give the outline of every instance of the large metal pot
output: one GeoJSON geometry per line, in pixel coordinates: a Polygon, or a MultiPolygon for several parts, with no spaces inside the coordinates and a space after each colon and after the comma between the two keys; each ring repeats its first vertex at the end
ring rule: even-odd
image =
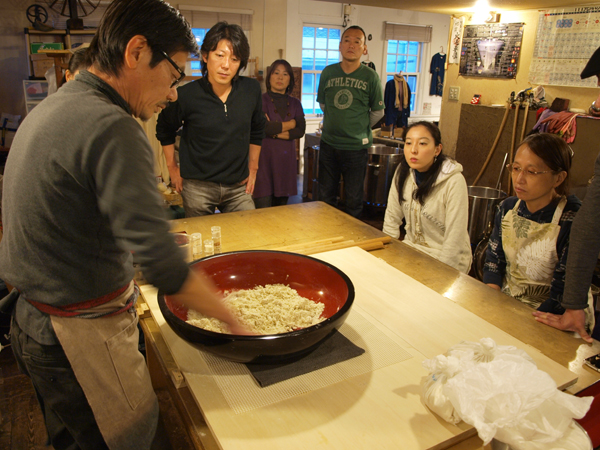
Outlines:
{"type": "Polygon", "coordinates": [[[303,188],[303,197],[315,201],[319,200],[319,185],[318,181],[319,163],[319,159],[320,145],[316,145],[304,148],[304,165],[303,188]]]}
{"type": "Polygon", "coordinates": [[[489,236],[493,228],[494,223],[494,219],[498,204],[507,196],[505,192],[488,187],[468,186],[469,206],[469,212],[468,231],[471,244],[475,245],[484,238],[489,236]]]}
{"type": "Polygon", "coordinates": [[[364,201],[367,205],[377,207],[385,207],[395,171],[400,162],[403,155],[400,148],[393,147],[380,144],[374,144],[368,150],[368,161],[364,185],[364,201]]]}

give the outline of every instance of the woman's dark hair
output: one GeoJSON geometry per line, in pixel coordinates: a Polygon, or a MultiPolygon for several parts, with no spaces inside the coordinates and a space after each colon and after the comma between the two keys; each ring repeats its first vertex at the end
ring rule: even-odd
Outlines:
{"type": "MultiPolygon", "coordinates": [[[[422,205],[430,193],[441,169],[442,164],[447,158],[440,150],[440,153],[434,161],[432,166],[425,173],[425,177],[414,193],[414,198],[422,205]]],[[[408,126],[403,133],[404,142],[408,133],[413,128],[419,126],[426,128],[433,138],[436,147],[441,144],[441,134],[439,128],[433,123],[425,121],[419,121],[408,126]]],[[[399,170],[397,172],[397,183],[399,198],[399,202],[404,201],[403,192],[403,188],[406,181],[410,174],[410,167],[405,158],[401,161],[399,170]]]]}
{"type": "Polygon", "coordinates": [[[265,81],[267,90],[271,89],[270,79],[273,72],[278,66],[283,65],[286,71],[290,77],[290,81],[288,86],[286,89],[286,94],[292,92],[295,82],[292,66],[284,59],[280,59],[273,62],[270,66],[267,72],[267,77],[265,81]]]}
{"type": "MultiPolygon", "coordinates": [[[[68,63],[68,71],[72,74],[79,70],[87,69],[91,65],[88,57],[87,46],[82,48],[77,48],[72,54],[70,59],[68,63]]],[[[62,78],[61,86],[67,82],[66,75],[66,71],[62,78]]]]}
{"type": "Polygon", "coordinates": [[[555,190],[560,195],[568,195],[569,191],[569,176],[572,159],[572,151],[566,142],[557,135],[549,133],[539,133],[528,136],[519,144],[518,149],[523,146],[527,146],[533,153],[543,160],[546,165],[555,173],[565,171],[567,175],[564,180],[555,190]]]}
{"type": "Polygon", "coordinates": [[[190,27],[182,15],[173,7],[161,0],[114,0],[108,7],[93,38],[88,50],[90,64],[94,64],[100,71],[118,77],[123,66],[126,47],[130,40],[137,35],[141,35],[146,38],[153,55],[149,67],[154,67],[164,59],[163,51],[170,56],[177,52],[182,51],[194,54],[198,54],[198,47],[190,27]]]}
{"type": "MultiPolygon", "coordinates": [[[[236,80],[242,70],[246,69],[250,53],[250,47],[246,36],[240,26],[236,24],[229,24],[223,21],[216,24],[208,31],[201,46],[200,53],[208,59],[208,52],[215,51],[219,42],[224,39],[228,40],[231,44],[233,48],[233,53],[240,61],[240,65],[238,71],[234,77],[236,80]]],[[[202,58],[201,69],[203,77],[207,77],[207,65],[202,58]]]]}
{"type": "Polygon", "coordinates": [[[68,70],[73,73],[79,70],[86,69],[90,66],[90,64],[88,56],[87,47],[79,48],[74,51],[69,61],[68,66],[68,70]]]}

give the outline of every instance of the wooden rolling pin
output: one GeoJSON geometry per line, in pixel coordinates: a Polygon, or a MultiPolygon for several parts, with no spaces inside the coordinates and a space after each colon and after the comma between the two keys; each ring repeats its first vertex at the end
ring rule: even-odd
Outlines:
{"type": "Polygon", "coordinates": [[[376,238],[358,242],[350,240],[325,244],[318,241],[314,241],[306,243],[291,250],[286,248],[279,248],[276,250],[289,251],[301,254],[307,255],[351,247],[353,246],[357,246],[367,251],[379,249],[383,249],[386,243],[391,242],[391,237],[387,236],[376,238]]]}
{"type": "Polygon", "coordinates": [[[344,236],[340,236],[336,237],[319,240],[313,241],[306,243],[302,243],[294,244],[286,246],[278,247],[277,250],[284,251],[288,251],[293,252],[298,249],[303,249],[308,247],[306,246],[313,246],[329,244],[340,242],[344,240],[344,236]]]}

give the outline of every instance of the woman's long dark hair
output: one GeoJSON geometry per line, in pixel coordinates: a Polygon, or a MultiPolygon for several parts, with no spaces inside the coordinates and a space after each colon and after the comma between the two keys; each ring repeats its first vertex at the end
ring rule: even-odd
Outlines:
{"type": "MultiPolygon", "coordinates": [[[[422,206],[432,189],[441,169],[442,164],[448,158],[443,154],[441,150],[433,164],[425,174],[425,178],[420,184],[414,193],[414,197],[422,206]]],[[[408,133],[413,128],[419,126],[426,128],[433,138],[436,147],[441,144],[441,134],[439,129],[434,123],[423,121],[418,121],[405,128],[403,135],[404,142],[408,133]]],[[[410,167],[405,158],[400,162],[400,168],[397,172],[396,179],[398,189],[399,203],[405,200],[403,196],[403,188],[407,179],[410,175],[410,167]]]]}

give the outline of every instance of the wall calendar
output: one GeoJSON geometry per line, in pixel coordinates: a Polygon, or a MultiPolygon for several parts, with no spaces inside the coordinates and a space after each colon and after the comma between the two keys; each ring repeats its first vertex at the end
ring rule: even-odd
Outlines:
{"type": "Polygon", "coordinates": [[[588,87],[597,87],[598,79],[592,77],[581,81],[580,74],[592,54],[600,45],[600,6],[565,8],[540,12],[538,23],[535,46],[529,73],[529,83],[536,85],[546,85],[588,87]]]}

